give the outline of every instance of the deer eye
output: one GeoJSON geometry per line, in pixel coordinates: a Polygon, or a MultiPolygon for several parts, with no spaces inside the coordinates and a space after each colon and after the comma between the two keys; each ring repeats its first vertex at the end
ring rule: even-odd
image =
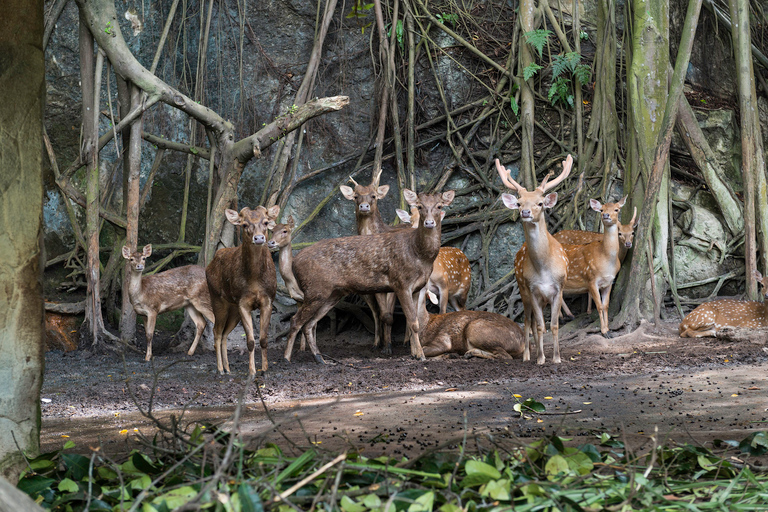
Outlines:
{"type": "Polygon", "coordinates": [[[539,201],[538,206],[541,207],[543,206],[543,202],[540,202],[539,201]]]}

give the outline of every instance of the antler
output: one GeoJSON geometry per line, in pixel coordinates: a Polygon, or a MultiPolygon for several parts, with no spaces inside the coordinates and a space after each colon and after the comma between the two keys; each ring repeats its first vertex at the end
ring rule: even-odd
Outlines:
{"type": "Polygon", "coordinates": [[[554,188],[568,176],[571,170],[573,162],[573,157],[569,154],[565,161],[563,161],[563,170],[559,176],[553,181],[548,183],[548,180],[552,173],[549,173],[544,179],[541,184],[537,187],[541,192],[545,192],[550,189],[554,188]]]}
{"type": "Polygon", "coordinates": [[[509,188],[515,189],[519,192],[527,190],[511,178],[511,172],[505,167],[501,164],[498,158],[495,160],[496,168],[500,176],[503,183],[509,188]]]}
{"type": "Polygon", "coordinates": [[[635,223],[637,212],[637,208],[636,206],[634,207],[633,216],[628,224],[633,225],[635,224],[635,223]]]}
{"type": "Polygon", "coordinates": [[[377,170],[374,174],[373,182],[376,187],[378,187],[380,178],[382,173],[382,168],[380,165],[377,170]]]}
{"type": "Polygon", "coordinates": [[[349,177],[349,181],[353,183],[352,184],[356,186],[356,187],[360,185],[355,181],[351,175],[349,177]]]}

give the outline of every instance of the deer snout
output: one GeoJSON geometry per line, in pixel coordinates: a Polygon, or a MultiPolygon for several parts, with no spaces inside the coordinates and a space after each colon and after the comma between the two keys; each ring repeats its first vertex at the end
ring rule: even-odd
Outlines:
{"type": "Polygon", "coordinates": [[[266,239],[265,235],[261,234],[255,234],[252,239],[253,243],[257,245],[261,245],[265,243],[266,239]]]}
{"type": "Polygon", "coordinates": [[[278,246],[277,242],[276,242],[273,240],[269,240],[267,243],[269,249],[276,249],[278,246]]]}
{"type": "Polygon", "coordinates": [[[136,266],[136,270],[139,271],[143,271],[145,267],[145,265],[143,264],[137,264],[136,266]]]}
{"type": "Polygon", "coordinates": [[[424,221],[424,225],[425,227],[430,229],[435,227],[436,225],[436,223],[434,219],[427,219],[424,221]]]}
{"type": "Polygon", "coordinates": [[[524,209],[520,210],[521,219],[532,219],[532,213],[530,209],[524,209]]]}
{"type": "Polygon", "coordinates": [[[625,243],[625,247],[627,248],[631,248],[633,243],[632,241],[626,241],[625,243]]]}
{"type": "Polygon", "coordinates": [[[369,203],[361,203],[359,206],[359,211],[365,213],[366,213],[370,212],[371,208],[369,203]]]}

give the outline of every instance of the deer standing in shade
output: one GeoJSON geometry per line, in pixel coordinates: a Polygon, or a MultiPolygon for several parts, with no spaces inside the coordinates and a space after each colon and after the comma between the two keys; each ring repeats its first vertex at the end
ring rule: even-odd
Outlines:
{"type": "MultiPolygon", "coordinates": [[[[729,328],[755,328],[768,327],[768,302],[728,299],[720,299],[701,304],[685,316],[679,327],[679,333],[681,337],[715,337],[719,331],[729,328]]],[[[752,277],[761,284],[764,300],[768,300],[768,277],[763,277],[759,271],[755,271],[752,277]]]]}
{"type": "Polygon", "coordinates": [[[205,276],[205,269],[197,265],[190,265],[174,268],[151,276],[143,276],[146,260],[152,253],[152,245],[144,245],[142,252],[132,252],[128,246],[122,246],[122,256],[129,262],[130,272],[128,295],[137,314],[146,316],[145,330],[147,342],[146,361],[152,358],[152,343],[156,321],[158,314],[184,308],[196,326],[196,332],[194,340],[188,351],[188,355],[193,355],[205,329],[206,321],[215,322],[205,276]]]}
{"type": "Polygon", "coordinates": [[[510,173],[496,158],[496,168],[502,180],[506,186],[517,191],[518,197],[502,193],[502,200],[507,208],[519,210],[526,241],[516,255],[514,263],[514,269],[524,308],[525,349],[523,359],[530,360],[530,344],[528,333],[530,329],[538,348],[537,364],[544,364],[543,336],[546,329],[542,310],[547,304],[551,305],[551,325],[554,346],[553,362],[561,363],[559,344],[559,328],[558,319],[562,302],[562,290],[567,274],[568,258],[562,246],[548,231],[543,210],[556,206],[557,193],[545,193],[555,187],[569,175],[573,162],[570,154],[563,163],[563,171],[554,181],[548,182],[551,173],[545,177],[536,189],[528,191],[511,178],[510,173]]]}
{"type": "Polygon", "coordinates": [[[255,375],[255,341],[251,311],[260,308],[260,335],[259,342],[261,350],[262,372],[268,370],[267,350],[269,325],[272,309],[272,301],[276,293],[276,271],[267,244],[267,231],[273,228],[279,212],[279,205],[267,209],[260,205],[257,209],[243,208],[239,213],[228,208],[225,212],[228,221],[242,228],[242,241],[239,247],[218,249],[205,271],[215,319],[214,330],[214,344],[217,360],[217,371],[221,374],[230,372],[227,351],[227,337],[241,320],[245,331],[249,356],[249,376],[255,375]]]}

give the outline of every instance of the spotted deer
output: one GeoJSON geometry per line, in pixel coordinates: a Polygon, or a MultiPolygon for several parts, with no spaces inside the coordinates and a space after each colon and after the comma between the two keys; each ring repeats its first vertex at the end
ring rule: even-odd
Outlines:
{"type": "Polygon", "coordinates": [[[268,332],[273,300],[276,293],[276,271],[267,244],[267,232],[275,226],[275,220],[279,213],[279,205],[268,208],[260,206],[255,209],[244,208],[239,212],[229,209],[224,212],[229,222],[242,228],[242,243],[237,247],[218,249],[205,271],[215,319],[214,330],[214,343],[217,361],[217,369],[220,374],[229,373],[227,350],[227,337],[241,320],[245,331],[249,358],[249,375],[254,376],[256,372],[255,361],[255,341],[251,311],[260,308],[260,333],[259,342],[261,350],[262,370],[266,372],[268,368],[267,352],[268,332]]]}
{"type": "MultiPolygon", "coordinates": [[[[768,302],[728,299],[720,299],[701,304],[685,316],[679,327],[679,333],[681,337],[713,337],[723,330],[730,328],[745,328],[750,329],[768,327],[768,302]]],[[[762,285],[762,291],[765,301],[768,301],[768,277],[763,277],[759,271],[755,271],[752,277],[762,285]]]]}
{"type": "MultiPolygon", "coordinates": [[[[459,311],[464,310],[471,284],[471,266],[468,258],[460,249],[453,247],[441,247],[433,266],[433,270],[426,288],[439,296],[439,306],[441,314],[446,313],[448,303],[452,306],[454,310],[459,311]]],[[[405,223],[411,224],[414,228],[418,226],[419,216],[417,209],[410,213],[397,208],[396,212],[399,218],[405,223]]]]}
{"type": "MultiPolygon", "coordinates": [[[[562,244],[577,245],[585,245],[597,241],[603,241],[603,233],[599,233],[579,230],[563,230],[552,235],[562,244]]],[[[637,209],[635,206],[632,219],[626,224],[618,224],[619,240],[619,259],[622,264],[629,249],[632,248],[633,243],[634,231],[637,226],[636,216],[637,214],[637,209]]],[[[592,298],[587,294],[587,313],[591,313],[592,298]]],[[[568,316],[573,316],[565,302],[563,302],[563,309],[568,316]]]]}
{"type": "MultiPolygon", "coordinates": [[[[419,316],[420,336],[423,344],[424,356],[434,358],[444,358],[453,353],[467,357],[478,357],[490,359],[510,359],[522,357],[524,351],[524,333],[517,323],[502,315],[490,312],[465,310],[435,315],[428,313],[423,293],[419,295],[419,316]]],[[[433,303],[438,304],[437,296],[431,290],[426,294],[433,303]]]]}
{"type": "Polygon", "coordinates": [[[143,276],[146,260],[152,253],[152,245],[144,245],[142,252],[134,252],[127,246],[122,246],[122,255],[128,262],[130,269],[128,292],[130,300],[137,314],[146,316],[145,330],[147,342],[146,361],[152,360],[152,343],[157,316],[162,313],[184,308],[196,326],[196,332],[194,340],[188,351],[188,355],[193,355],[206,326],[206,320],[215,323],[203,266],[189,265],[170,269],[160,273],[148,276],[143,276]]]}
{"type": "Polygon", "coordinates": [[[268,242],[268,246],[271,250],[278,249],[278,268],[291,298],[297,301],[303,301],[303,293],[300,288],[293,273],[293,257],[291,244],[292,238],[292,232],[295,226],[295,222],[292,216],[289,216],[285,223],[275,225],[272,235],[268,242]]]}
{"type": "Polygon", "coordinates": [[[508,187],[517,191],[518,197],[506,193],[502,195],[502,200],[507,208],[519,210],[525,238],[525,242],[516,255],[514,263],[514,269],[524,308],[524,320],[525,348],[523,356],[524,361],[530,360],[530,342],[528,336],[529,329],[538,348],[537,364],[544,364],[543,336],[546,329],[542,310],[549,303],[551,307],[551,326],[554,346],[553,362],[561,363],[559,344],[559,328],[558,319],[562,302],[562,292],[568,269],[568,258],[562,246],[547,230],[544,210],[555,206],[557,199],[557,193],[545,193],[559,184],[569,175],[573,162],[573,156],[569,155],[563,163],[563,170],[557,178],[549,182],[550,172],[536,189],[529,191],[512,179],[509,171],[496,159],[496,168],[504,184],[508,187]]]}
{"type": "Polygon", "coordinates": [[[608,309],[613,282],[619,271],[621,263],[619,257],[620,248],[618,231],[620,211],[626,201],[626,196],[618,202],[602,204],[597,199],[590,199],[590,205],[592,209],[601,213],[601,220],[605,229],[602,239],[585,245],[563,245],[568,258],[567,276],[563,288],[563,293],[567,295],[587,292],[595,303],[599,316],[602,335],[608,333],[608,309]]]}
{"type": "Polygon", "coordinates": [[[293,265],[294,274],[304,295],[304,301],[292,319],[284,357],[289,362],[297,333],[302,330],[317,362],[325,363],[317,348],[313,329],[319,320],[349,293],[368,294],[395,292],[405,314],[408,326],[414,334],[411,338],[411,356],[424,360],[424,355],[418,335],[419,329],[416,304],[419,291],[426,285],[440,247],[440,210],[452,202],[455,192],[449,191],[439,194],[418,194],[405,188],[403,194],[408,203],[420,209],[422,219],[417,229],[403,229],[369,235],[320,240],[296,255],[293,265]]]}

